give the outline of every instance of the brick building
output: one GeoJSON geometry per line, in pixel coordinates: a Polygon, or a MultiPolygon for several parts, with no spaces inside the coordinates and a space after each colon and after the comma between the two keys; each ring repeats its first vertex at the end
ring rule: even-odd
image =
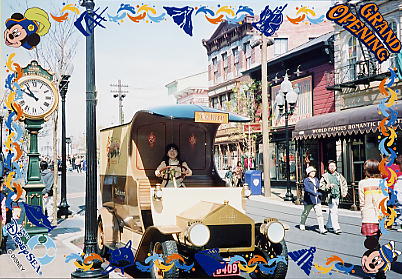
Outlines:
{"type": "MultiPolygon", "coordinates": [[[[244,127],[244,124],[232,124],[222,125],[217,134],[215,145],[215,161],[218,169],[223,169],[229,166],[234,166],[238,160],[243,161],[245,157],[251,157],[253,162],[250,166],[255,167],[255,160],[258,149],[256,142],[257,136],[260,132],[259,126],[261,111],[259,104],[260,96],[258,85],[249,75],[243,75],[244,71],[257,68],[261,63],[260,48],[252,48],[250,43],[255,37],[256,33],[251,24],[256,19],[247,16],[243,24],[231,24],[223,21],[209,39],[203,41],[208,57],[208,93],[210,106],[216,108],[232,111],[252,118],[254,125],[244,127]]],[[[313,39],[333,30],[332,24],[325,22],[315,25],[293,24],[288,21],[284,21],[279,30],[273,35],[274,45],[268,48],[268,59],[271,60],[284,54],[313,39]]]]}

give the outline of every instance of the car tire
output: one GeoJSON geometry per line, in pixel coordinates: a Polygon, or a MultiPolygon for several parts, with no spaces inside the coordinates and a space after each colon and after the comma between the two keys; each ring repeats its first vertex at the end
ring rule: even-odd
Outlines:
{"type": "Polygon", "coordinates": [[[281,262],[277,263],[276,270],[275,268],[274,274],[263,274],[262,272],[254,273],[250,274],[252,278],[276,279],[282,279],[286,278],[288,267],[288,253],[287,246],[285,240],[283,240],[277,244],[269,243],[269,248],[271,251],[266,250],[261,242],[262,241],[267,241],[266,238],[261,235],[256,239],[256,249],[266,260],[271,259],[271,255],[275,254],[275,256],[282,256],[286,259],[286,263],[281,262]]]}
{"type": "MultiPolygon", "coordinates": [[[[178,254],[178,250],[176,242],[173,240],[168,240],[166,241],[160,242],[156,242],[151,245],[151,254],[153,253],[162,254],[162,256],[164,260],[169,256],[173,254],[178,254]]],[[[151,271],[151,278],[156,279],[164,278],[165,279],[170,279],[179,278],[179,271],[175,266],[168,271],[166,272],[161,273],[154,263],[154,265],[151,271]]]]}
{"type": "Polygon", "coordinates": [[[101,218],[98,219],[97,239],[97,247],[98,253],[102,258],[106,258],[106,257],[108,253],[108,249],[104,243],[104,235],[103,224],[101,218]]]}

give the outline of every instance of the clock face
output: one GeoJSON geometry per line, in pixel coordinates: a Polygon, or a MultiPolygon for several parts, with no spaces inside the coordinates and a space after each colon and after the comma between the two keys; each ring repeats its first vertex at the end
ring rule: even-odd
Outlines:
{"type": "Polygon", "coordinates": [[[20,81],[20,85],[22,92],[22,98],[15,101],[21,106],[26,118],[31,118],[36,119],[43,118],[54,110],[56,102],[55,93],[52,85],[50,85],[45,79],[31,78],[20,81]]]}

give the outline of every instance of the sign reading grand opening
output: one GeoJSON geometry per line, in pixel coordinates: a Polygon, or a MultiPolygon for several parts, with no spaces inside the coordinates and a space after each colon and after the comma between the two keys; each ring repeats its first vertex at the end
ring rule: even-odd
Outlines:
{"type": "MultiPolygon", "coordinates": [[[[294,89],[298,94],[297,104],[294,111],[292,115],[289,116],[289,125],[295,125],[299,120],[307,118],[312,116],[312,79],[311,75],[306,77],[302,78],[291,81],[292,85],[294,89]]],[[[272,128],[285,127],[285,117],[281,117],[278,106],[274,104],[272,110],[272,128]]],[[[271,100],[275,101],[280,89],[280,85],[272,86],[271,95],[271,100]]]]}
{"type": "Polygon", "coordinates": [[[210,112],[196,111],[194,116],[195,120],[195,122],[205,123],[224,124],[228,123],[229,118],[229,114],[228,113],[210,112]]]}

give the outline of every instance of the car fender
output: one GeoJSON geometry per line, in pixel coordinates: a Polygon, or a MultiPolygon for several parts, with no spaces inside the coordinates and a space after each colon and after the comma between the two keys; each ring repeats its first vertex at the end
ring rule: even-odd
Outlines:
{"type": "Polygon", "coordinates": [[[168,240],[174,240],[173,235],[174,234],[182,232],[181,228],[177,226],[151,226],[146,229],[143,235],[135,256],[135,261],[144,262],[148,255],[151,243],[154,242],[162,242],[168,240]]]}

